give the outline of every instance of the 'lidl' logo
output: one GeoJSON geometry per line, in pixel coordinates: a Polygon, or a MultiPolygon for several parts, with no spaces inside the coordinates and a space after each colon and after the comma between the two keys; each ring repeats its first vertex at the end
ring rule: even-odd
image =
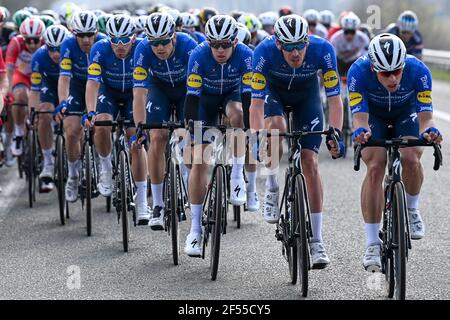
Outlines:
{"type": "Polygon", "coordinates": [[[362,103],[361,102],[363,98],[361,94],[356,92],[351,92],[350,95],[350,107],[352,107],[352,108],[360,103],[362,103]]]}
{"type": "Polygon", "coordinates": [[[94,63],[90,65],[88,70],[88,74],[93,76],[97,76],[101,75],[102,71],[102,69],[100,65],[96,63],[94,63]]]}
{"type": "Polygon", "coordinates": [[[33,72],[31,76],[31,82],[33,85],[37,85],[41,84],[42,80],[42,75],[38,72],[33,72]]]}
{"type": "Polygon", "coordinates": [[[242,81],[244,85],[249,86],[250,86],[252,82],[252,78],[253,74],[252,72],[247,72],[249,73],[244,74],[242,81]]]}
{"type": "Polygon", "coordinates": [[[261,90],[265,89],[266,85],[266,80],[265,76],[259,73],[255,73],[252,77],[252,89],[257,90],[261,90]]]}
{"type": "Polygon", "coordinates": [[[417,96],[417,100],[421,103],[427,104],[431,104],[432,102],[432,100],[431,91],[422,91],[424,92],[419,92],[417,96]]]}
{"type": "Polygon", "coordinates": [[[134,70],[133,74],[133,78],[138,81],[142,81],[146,79],[147,79],[148,74],[146,70],[144,68],[140,67],[136,67],[134,70]]]}
{"type": "Polygon", "coordinates": [[[334,88],[338,83],[338,78],[337,73],[334,70],[326,72],[323,77],[324,81],[324,86],[329,89],[334,88]]]}
{"type": "Polygon", "coordinates": [[[199,75],[195,74],[191,74],[188,79],[188,86],[192,88],[200,88],[202,85],[202,79],[199,75]]]}
{"type": "Polygon", "coordinates": [[[71,59],[67,58],[66,58],[62,60],[60,65],[61,67],[61,69],[66,70],[71,70],[72,68],[72,63],[71,59]]]}

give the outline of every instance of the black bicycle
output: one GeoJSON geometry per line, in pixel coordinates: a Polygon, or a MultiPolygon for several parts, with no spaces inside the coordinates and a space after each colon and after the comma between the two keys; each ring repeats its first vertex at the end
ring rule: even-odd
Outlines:
{"type": "MultiPolygon", "coordinates": [[[[330,135],[333,139],[335,145],[339,145],[336,133],[334,129],[330,127],[328,131],[312,131],[308,132],[300,131],[291,131],[293,127],[293,123],[292,114],[293,108],[286,106],[287,124],[287,133],[283,133],[274,135],[268,134],[268,137],[284,137],[288,139],[289,153],[289,164],[285,174],[285,183],[280,208],[281,215],[279,223],[277,223],[275,234],[277,240],[282,242],[282,254],[288,263],[291,283],[296,284],[299,280],[301,288],[302,296],[306,298],[308,291],[308,273],[311,268],[309,244],[313,236],[311,224],[311,213],[307,189],[306,180],[302,170],[301,159],[302,148],[301,141],[303,137],[314,135],[330,135]]],[[[319,269],[326,267],[319,264],[313,267],[319,269]]]]}
{"type": "Polygon", "coordinates": [[[67,219],[69,219],[69,205],[65,198],[65,187],[67,180],[68,174],[68,170],[67,155],[65,145],[65,138],[64,134],[63,121],[55,126],[55,153],[55,162],[54,181],[57,188],[58,199],[59,209],[59,214],[61,225],[65,225],[67,219]]]}
{"type": "MultiPolygon", "coordinates": [[[[136,225],[136,211],[134,200],[135,190],[135,186],[131,168],[131,162],[128,144],[126,141],[126,129],[128,125],[133,125],[132,121],[119,118],[115,121],[110,120],[104,121],[95,121],[95,127],[111,127],[113,143],[113,155],[112,160],[115,165],[113,165],[113,174],[115,183],[113,191],[112,204],[116,208],[118,223],[122,225],[122,236],[124,253],[129,251],[129,223],[128,212],[132,211],[132,216],[135,227],[136,225]]],[[[108,208],[108,199],[107,201],[107,210],[108,208]]]]}
{"type": "Polygon", "coordinates": [[[165,156],[167,161],[164,177],[163,188],[165,205],[164,224],[164,229],[172,239],[172,253],[174,265],[178,265],[179,261],[180,247],[180,237],[179,222],[186,220],[186,215],[185,211],[187,204],[187,189],[181,174],[179,163],[177,159],[176,152],[177,145],[180,141],[178,136],[174,134],[174,131],[185,127],[184,124],[177,122],[163,122],[165,123],[145,124],[140,124],[138,130],[167,129],[169,132],[169,142],[166,147],[165,156]]]}
{"type": "Polygon", "coordinates": [[[442,164],[442,159],[441,146],[433,143],[429,143],[422,140],[414,139],[395,138],[384,140],[376,140],[372,139],[363,145],[355,145],[354,166],[355,171],[359,171],[360,167],[361,152],[363,148],[370,147],[383,147],[387,149],[388,155],[388,172],[385,178],[384,187],[385,202],[382,220],[382,228],[380,231],[380,238],[382,242],[381,258],[382,264],[382,273],[384,273],[387,284],[388,295],[389,299],[394,297],[399,300],[404,300],[406,295],[406,262],[408,258],[408,251],[412,249],[409,229],[408,214],[406,203],[405,188],[402,181],[401,166],[401,155],[398,149],[408,147],[433,147],[435,160],[434,165],[434,170],[438,171],[442,164]]]}

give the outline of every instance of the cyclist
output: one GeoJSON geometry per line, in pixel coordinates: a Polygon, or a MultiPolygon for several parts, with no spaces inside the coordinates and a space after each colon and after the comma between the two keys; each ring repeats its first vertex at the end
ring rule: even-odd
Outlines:
{"type": "Polygon", "coordinates": [[[261,22],[263,30],[269,34],[269,35],[273,35],[274,31],[273,29],[276,22],[279,17],[277,13],[272,11],[271,11],[260,14],[258,18],[261,22]]]}
{"type": "Polygon", "coordinates": [[[341,20],[342,30],[338,31],[331,37],[330,42],[334,47],[336,52],[337,58],[339,75],[342,77],[346,77],[349,68],[360,56],[366,53],[366,49],[370,41],[368,37],[363,32],[358,30],[361,22],[358,16],[352,13],[350,13],[341,20]]]}
{"type": "MultiPolygon", "coordinates": [[[[134,51],[141,40],[136,40],[134,33],[134,19],[124,15],[116,15],[109,19],[106,26],[106,31],[109,38],[98,41],[92,48],[90,54],[90,61],[85,95],[87,114],[82,117],[82,125],[92,126],[95,120],[104,121],[116,119],[119,114],[127,120],[133,120],[132,111],[133,65],[134,51]]],[[[111,133],[111,127],[97,127],[95,131],[95,145],[100,161],[100,177],[98,187],[100,194],[105,197],[111,196],[113,189],[112,175],[113,177],[111,154],[112,150],[111,133]]],[[[134,130],[129,128],[126,134],[130,137],[134,134],[134,130]]]]}
{"type": "Polygon", "coordinates": [[[418,59],[422,60],[423,56],[423,52],[424,44],[423,46],[422,36],[418,29],[419,21],[416,14],[412,11],[407,10],[403,12],[399,17],[397,21],[397,24],[387,30],[388,33],[391,33],[401,38],[405,45],[407,50],[407,54],[413,55],[418,59]]]}
{"type": "Polygon", "coordinates": [[[287,16],[288,15],[292,15],[293,13],[293,11],[291,7],[289,6],[282,6],[279,10],[279,17],[287,16]]]}
{"type": "Polygon", "coordinates": [[[145,29],[145,25],[148,17],[147,15],[144,15],[140,16],[134,17],[135,29],[135,34],[136,38],[144,38],[145,36],[145,32],[144,34],[145,29]]]}
{"type": "MultiPolygon", "coordinates": [[[[7,21],[9,17],[9,11],[4,7],[0,7],[0,50],[2,50],[3,57],[6,53],[6,48],[13,36],[12,34],[14,33],[14,28],[8,27],[7,22],[7,21]]],[[[11,25],[11,23],[8,24],[11,25]]]]}
{"type": "MultiPolygon", "coordinates": [[[[189,56],[197,44],[188,34],[175,32],[175,23],[172,17],[166,13],[154,13],[148,17],[145,31],[147,36],[138,46],[134,55],[134,79],[133,102],[134,120],[136,124],[148,122],[153,123],[160,123],[170,120],[171,108],[175,105],[178,121],[183,119],[183,107],[186,94],[186,80],[189,56]]],[[[163,182],[165,165],[164,152],[169,139],[167,130],[153,129],[150,133],[150,145],[148,156],[151,185],[153,200],[153,216],[150,221],[150,214],[145,214],[144,209],[138,209],[142,214],[137,215],[141,224],[149,224],[153,230],[163,230],[164,220],[163,182]]],[[[138,208],[147,208],[147,170],[145,164],[145,153],[135,145],[133,156],[133,172],[138,190],[136,202],[138,208]]]]}
{"type": "Polygon", "coordinates": [[[14,102],[18,104],[12,106],[12,119],[13,117],[15,135],[14,140],[16,142],[11,145],[13,155],[18,157],[22,155],[23,149],[23,138],[25,131],[25,119],[27,111],[24,105],[28,105],[28,95],[31,84],[30,78],[31,76],[31,61],[33,53],[42,46],[42,36],[45,30],[44,23],[37,17],[32,17],[26,19],[20,26],[19,30],[20,34],[12,39],[8,46],[5,61],[7,66],[7,70],[9,86],[9,90],[12,94],[14,102]]]}
{"type": "Polygon", "coordinates": [[[181,14],[182,24],[182,31],[190,35],[198,44],[203,42],[207,40],[206,39],[204,35],[200,32],[196,31],[196,28],[199,27],[200,23],[199,17],[195,15],[190,13],[185,12],[181,14]]]}
{"type": "MultiPolygon", "coordinates": [[[[290,106],[294,108],[293,119],[294,123],[293,130],[314,131],[323,129],[323,114],[319,91],[319,83],[317,79],[317,72],[321,68],[330,108],[330,125],[340,133],[343,119],[343,111],[334,49],[328,41],[313,35],[308,36],[308,22],[303,18],[297,15],[289,15],[279,19],[275,25],[275,35],[267,39],[256,48],[253,61],[252,100],[250,111],[251,129],[259,131],[264,129],[286,131],[286,123],[283,116],[285,106],[290,106]]],[[[323,198],[323,189],[318,167],[318,154],[322,140],[321,136],[310,136],[302,139],[302,163],[307,183],[311,208],[311,217],[313,236],[310,248],[313,268],[324,268],[329,262],[323,243],[321,234],[323,198]]],[[[264,209],[264,217],[266,222],[273,224],[278,223],[280,217],[279,206],[279,186],[278,182],[279,162],[283,151],[280,146],[279,153],[270,155],[270,164],[267,170],[267,176],[264,209]]],[[[331,143],[331,137],[327,137],[326,142],[331,154],[336,158],[340,157],[344,154],[345,148],[341,138],[339,142],[340,154],[338,154],[336,146],[331,143]]]]}
{"type": "Polygon", "coordinates": [[[320,12],[320,17],[319,22],[328,30],[330,30],[334,25],[334,23],[335,17],[333,12],[329,10],[324,10],[320,12]]]}
{"type": "MultiPolygon", "coordinates": [[[[95,42],[102,40],[105,36],[98,34],[97,21],[95,14],[89,11],[77,11],[73,16],[71,24],[72,32],[75,36],[69,38],[64,41],[61,47],[60,74],[58,81],[58,95],[60,104],[55,109],[55,114],[58,121],[63,120],[62,112],[66,110],[70,112],[84,112],[86,108],[85,99],[86,84],[88,75],[89,55],[91,49],[95,42]]],[[[66,146],[68,162],[68,170],[69,174],[65,189],[65,196],[68,202],[75,202],[78,197],[79,172],[81,163],[80,158],[81,151],[80,140],[82,136],[82,128],[79,116],[70,115],[64,119],[64,124],[66,139],[66,146]]]]}
{"type": "Polygon", "coordinates": [[[252,38],[250,43],[256,47],[256,46],[269,36],[269,35],[266,31],[262,30],[261,29],[262,26],[260,21],[259,20],[255,15],[251,14],[244,14],[239,17],[238,22],[244,24],[248,28],[251,33],[252,38]]]}
{"type": "Polygon", "coordinates": [[[327,38],[328,30],[319,22],[320,18],[320,14],[317,10],[311,9],[304,11],[303,17],[307,20],[309,28],[309,33],[312,35],[316,35],[320,37],[325,39],[327,38]]]}
{"type": "Polygon", "coordinates": [[[205,26],[208,20],[214,16],[219,14],[219,13],[216,9],[209,7],[203,7],[198,14],[198,16],[200,20],[200,27],[198,31],[203,32],[201,33],[205,34],[205,26]]]}
{"type": "MultiPolygon", "coordinates": [[[[59,74],[60,48],[64,40],[70,36],[68,31],[63,25],[51,26],[45,31],[43,36],[45,45],[38,49],[32,58],[31,92],[29,94],[29,107],[38,111],[53,111],[58,104],[58,93],[57,89],[59,74]]],[[[44,158],[43,165],[43,169],[40,175],[40,192],[50,192],[54,189],[53,179],[54,169],[53,146],[53,133],[51,124],[52,120],[51,115],[45,114],[39,114],[38,131],[39,140],[44,158]]]]}
{"type": "MultiPolygon", "coordinates": [[[[216,126],[222,107],[233,128],[244,128],[244,122],[248,122],[248,111],[251,97],[252,51],[236,39],[238,31],[236,19],[227,15],[217,15],[208,21],[205,28],[206,32],[207,42],[198,46],[192,54],[189,63],[189,73],[187,83],[188,88],[185,117],[187,122],[191,120],[201,121],[208,126],[216,126]]],[[[203,157],[200,162],[194,161],[191,172],[189,184],[192,218],[191,230],[186,240],[185,253],[193,258],[201,255],[201,220],[203,203],[206,192],[208,165],[203,157]]],[[[239,206],[248,202],[250,211],[258,211],[259,205],[256,190],[256,166],[251,167],[252,172],[246,172],[250,182],[248,190],[245,184],[243,173],[245,161],[245,143],[237,137],[238,142],[233,154],[230,186],[231,196],[231,204],[239,206]]],[[[193,158],[197,160],[197,155],[203,155],[204,146],[196,138],[196,144],[193,158]]]]}
{"type": "MultiPolygon", "coordinates": [[[[401,39],[394,35],[385,33],[375,37],[370,43],[368,55],[359,58],[349,70],[348,81],[355,131],[353,137],[356,143],[364,144],[369,138],[380,139],[387,139],[388,125],[394,125],[394,137],[420,138],[440,143],[443,139],[433,120],[432,91],[432,78],[429,69],[418,59],[406,53],[406,48],[401,39]]],[[[365,225],[367,246],[363,261],[364,268],[372,270],[381,269],[379,228],[383,207],[383,192],[382,185],[384,177],[387,157],[385,148],[368,148],[363,150],[362,157],[367,166],[367,174],[362,186],[361,199],[361,204],[365,225]]],[[[419,197],[423,179],[423,170],[420,160],[423,153],[423,148],[401,148],[403,172],[403,180],[405,184],[411,238],[415,240],[421,239],[424,235],[425,228],[419,210],[419,197]]]]}
{"type": "Polygon", "coordinates": [[[241,23],[237,23],[238,33],[237,32],[237,37],[238,41],[243,43],[253,50],[255,49],[255,45],[254,47],[251,43],[250,45],[251,38],[251,34],[249,30],[245,25],[241,23]]]}
{"type": "Polygon", "coordinates": [[[334,34],[335,33],[342,29],[342,19],[348,14],[353,12],[350,11],[343,11],[339,16],[338,20],[339,24],[337,25],[332,26],[328,31],[328,33],[327,38],[330,39],[334,34]]]}
{"type": "Polygon", "coordinates": [[[81,9],[80,7],[74,3],[70,2],[65,2],[60,6],[58,11],[59,17],[60,22],[65,26],[71,31],[71,21],[73,18],[75,13],[82,10],[81,9]]]}

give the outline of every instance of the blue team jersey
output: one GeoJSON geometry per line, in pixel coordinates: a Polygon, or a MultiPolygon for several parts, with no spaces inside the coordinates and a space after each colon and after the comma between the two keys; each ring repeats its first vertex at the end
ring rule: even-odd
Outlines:
{"type": "Polygon", "coordinates": [[[133,45],[129,56],[124,59],[117,58],[112,49],[108,39],[104,39],[98,42],[91,48],[90,59],[91,63],[88,70],[88,80],[92,80],[105,85],[110,88],[124,92],[125,90],[129,90],[133,88],[133,65],[134,53],[136,48],[142,39],[137,39],[133,45]]]}
{"type": "Polygon", "coordinates": [[[254,53],[253,62],[252,98],[261,99],[265,98],[267,85],[289,91],[301,90],[305,83],[311,81],[317,81],[317,74],[320,69],[322,71],[326,93],[328,97],[336,96],[340,94],[340,89],[335,50],[331,44],[326,40],[316,36],[312,35],[309,38],[309,45],[306,52],[304,62],[300,68],[295,69],[289,66],[285,60],[281,52],[276,45],[276,38],[273,36],[268,37],[257,46],[254,53]]]}
{"type": "Polygon", "coordinates": [[[190,54],[197,45],[197,43],[188,35],[184,33],[176,33],[176,44],[175,51],[169,59],[165,60],[160,60],[153,52],[149,40],[144,38],[137,47],[134,56],[134,65],[133,84],[134,88],[149,88],[150,85],[161,82],[166,85],[172,87],[184,85],[186,81],[189,58],[190,54]]]}
{"type": "MultiPolygon", "coordinates": [[[[63,76],[72,78],[78,82],[84,84],[87,80],[88,74],[89,58],[89,54],[82,51],[77,42],[76,37],[72,37],[65,40],[61,47],[60,70],[60,75],[63,76]]],[[[104,34],[99,33],[96,38],[96,42],[106,38],[104,34]]]]}
{"type": "MultiPolygon", "coordinates": [[[[422,36],[418,30],[416,30],[413,35],[411,39],[406,43],[405,44],[407,51],[407,53],[415,56],[419,56],[423,54],[422,53],[424,47],[423,43],[422,36]]],[[[400,37],[400,32],[398,26],[393,26],[395,27],[390,28],[387,32],[398,36],[400,37]]]]}
{"type": "Polygon", "coordinates": [[[433,111],[432,100],[432,77],[429,69],[424,63],[413,56],[408,55],[406,59],[402,78],[399,89],[394,93],[389,93],[378,80],[376,74],[371,68],[370,58],[366,55],[359,58],[351,67],[348,74],[348,81],[350,104],[353,114],[361,112],[369,113],[369,105],[385,109],[386,111],[398,109],[408,105],[415,104],[417,112],[433,111]]]}
{"type": "Polygon", "coordinates": [[[240,88],[241,93],[251,92],[252,66],[252,57],[253,53],[248,47],[241,43],[238,43],[229,61],[225,64],[221,64],[217,63],[213,56],[212,51],[207,42],[203,42],[193,52],[189,61],[189,73],[187,81],[187,95],[201,96],[202,92],[211,95],[218,95],[227,94],[240,88]]]}
{"type": "Polygon", "coordinates": [[[31,89],[33,91],[40,91],[43,83],[43,81],[56,85],[58,81],[59,75],[59,64],[54,62],[50,57],[48,53],[47,47],[44,45],[35,52],[32,57],[32,62],[31,89]]]}

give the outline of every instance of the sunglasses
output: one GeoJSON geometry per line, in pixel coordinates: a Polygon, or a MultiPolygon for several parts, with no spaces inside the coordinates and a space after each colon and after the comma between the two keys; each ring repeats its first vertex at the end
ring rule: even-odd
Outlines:
{"type": "Polygon", "coordinates": [[[54,47],[48,46],[47,48],[49,52],[55,53],[56,52],[60,52],[60,47],[54,47]]]}
{"type": "Polygon", "coordinates": [[[87,32],[85,33],[78,33],[77,32],[76,37],[81,38],[85,38],[85,37],[89,38],[95,36],[96,33],[94,32],[87,32]]]}
{"type": "Polygon", "coordinates": [[[356,34],[356,30],[344,30],[344,34],[347,35],[355,35],[356,34]]]}
{"type": "Polygon", "coordinates": [[[396,77],[400,75],[402,73],[403,69],[404,68],[402,68],[392,71],[387,71],[377,72],[379,75],[385,78],[389,78],[392,75],[396,76],[396,77]]]}
{"type": "Polygon", "coordinates": [[[210,41],[209,44],[210,47],[216,49],[222,48],[225,49],[231,48],[233,46],[233,42],[231,41],[210,41]]]}
{"type": "Polygon", "coordinates": [[[307,46],[308,42],[299,42],[297,43],[285,44],[281,43],[281,46],[284,51],[291,52],[295,50],[301,51],[302,50],[307,46]]]}
{"type": "Polygon", "coordinates": [[[25,41],[27,44],[35,44],[35,45],[39,44],[41,40],[39,39],[41,38],[26,38],[25,41]]]}
{"type": "Polygon", "coordinates": [[[169,44],[170,42],[171,44],[172,39],[170,38],[166,38],[168,39],[152,40],[148,41],[150,42],[151,46],[156,47],[158,47],[160,45],[165,46],[169,44]]]}
{"type": "Polygon", "coordinates": [[[113,37],[115,38],[110,38],[110,42],[115,45],[122,44],[122,45],[126,45],[130,43],[132,39],[132,37],[113,37]]]}

